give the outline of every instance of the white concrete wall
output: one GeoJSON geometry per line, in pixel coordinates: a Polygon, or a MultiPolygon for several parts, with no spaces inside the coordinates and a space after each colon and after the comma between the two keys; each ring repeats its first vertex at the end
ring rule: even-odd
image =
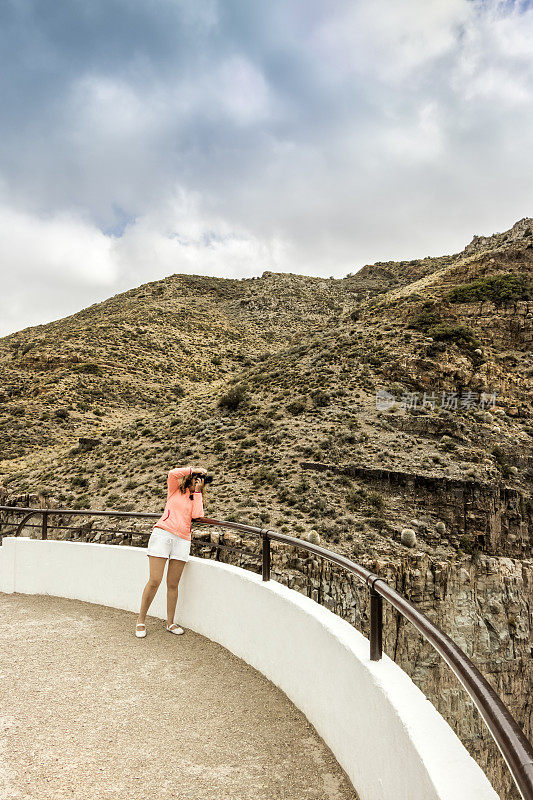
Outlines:
{"type": "MultiPolygon", "coordinates": [[[[289,697],[315,727],[349,777],[362,800],[497,800],[497,796],[483,773],[444,720],[406,674],[387,655],[379,662],[369,661],[369,642],[350,624],[308,598],[276,582],[262,582],[260,575],[214,561],[191,558],[181,578],[176,621],[220,644],[264,674],[289,697]]],[[[145,548],[10,537],[5,537],[0,548],[0,591],[67,597],[137,612],[149,569],[145,548]]],[[[150,609],[150,615],[163,619],[166,615],[164,580],[150,609]]],[[[139,641],[149,657],[149,638],[139,641]]],[[[124,635],[133,635],[136,617],[132,616],[130,629],[124,635]]]]}

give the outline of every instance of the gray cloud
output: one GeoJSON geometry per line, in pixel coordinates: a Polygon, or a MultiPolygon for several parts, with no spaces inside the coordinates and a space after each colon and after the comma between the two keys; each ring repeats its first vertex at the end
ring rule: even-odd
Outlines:
{"type": "Polygon", "coordinates": [[[0,255],[4,275],[0,311],[0,334],[59,317],[131,286],[178,271],[238,277],[261,274],[264,269],[341,276],[375,260],[411,258],[460,250],[474,234],[502,230],[531,212],[532,186],[533,80],[533,10],[529,2],[453,0],[376,0],[372,3],[322,0],[288,0],[266,4],[211,0],[79,1],[11,0],[0,7],[2,129],[0,139],[0,255]]]}

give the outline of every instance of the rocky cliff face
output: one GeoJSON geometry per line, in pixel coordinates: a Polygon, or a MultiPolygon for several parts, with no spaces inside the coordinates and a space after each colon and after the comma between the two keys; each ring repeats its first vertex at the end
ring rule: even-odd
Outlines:
{"type": "Polygon", "coordinates": [[[478,551],[489,554],[514,558],[529,558],[533,547],[533,502],[520,491],[501,486],[469,480],[434,478],[419,474],[350,465],[340,466],[314,462],[301,462],[302,469],[326,471],[339,475],[347,475],[361,479],[387,493],[401,493],[401,504],[404,509],[409,508],[415,518],[412,523],[420,537],[433,546],[452,544],[470,552],[478,551]],[[443,532],[439,533],[423,520],[429,516],[437,517],[444,525],[443,532]],[[457,538],[457,531],[461,531],[461,540],[457,538]]]}
{"type": "MultiPolygon", "coordinates": [[[[411,601],[458,644],[487,678],[530,738],[532,731],[533,714],[531,653],[533,560],[524,562],[480,554],[451,563],[447,560],[438,561],[426,553],[416,552],[393,561],[370,560],[362,555],[357,561],[381,576],[392,586],[411,601]]],[[[434,704],[490,778],[502,798],[519,798],[507,768],[479,713],[449,668],[415,630],[384,602],[383,650],[400,665],[434,704]]],[[[369,594],[364,586],[339,568],[303,554],[291,553],[281,544],[272,543],[272,578],[311,597],[346,619],[369,636],[370,619],[369,594]]],[[[198,553],[254,569],[259,561],[259,547],[250,547],[256,555],[255,560],[226,550],[218,551],[213,545],[218,542],[241,549],[247,542],[234,533],[215,534],[199,532],[198,553]],[[209,545],[201,545],[201,539],[210,541],[209,545]]]]}
{"type": "MultiPolygon", "coordinates": [[[[270,272],[241,281],[178,274],[134,289],[63,319],[0,339],[0,493],[9,504],[161,512],[166,496],[166,472],[176,464],[201,463],[212,471],[216,479],[206,491],[205,507],[211,517],[241,521],[303,537],[316,528],[324,545],[380,573],[456,639],[500,693],[527,733],[531,734],[532,575],[533,379],[532,335],[533,221],[525,218],[505,233],[477,238],[460,253],[438,258],[374,264],[340,280],[270,272]],[[401,537],[408,528],[415,538],[401,537]]],[[[389,609],[386,615],[385,651],[400,663],[448,719],[489,774],[502,798],[513,797],[504,767],[464,693],[439,658],[389,609]]],[[[354,585],[335,569],[275,547],[274,574],[368,631],[368,598],[364,587],[354,585]]],[[[143,546],[150,528],[135,525],[130,537],[94,520],[72,517],[72,531],[54,530],[52,517],[49,535],[143,546]]],[[[203,531],[204,554],[257,565],[257,543],[203,531]],[[247,556],[216,548],[220,542],[251,551],[247,556]]],[[[10,530],[0,516],[0,535],[10,530]]]]}

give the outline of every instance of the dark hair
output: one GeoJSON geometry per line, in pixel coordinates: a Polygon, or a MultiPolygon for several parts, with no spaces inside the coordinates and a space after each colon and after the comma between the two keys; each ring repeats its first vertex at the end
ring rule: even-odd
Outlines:
{"type": "Polygon", "coordinates": [[[187,489],[189,489],[193,481],[196,477],[197,476],[193,473],[192,473],[187,476],[186,475],[184,479],[180,484],[180,488],[183,494],[184,493],[185,493],[187,489]]]}

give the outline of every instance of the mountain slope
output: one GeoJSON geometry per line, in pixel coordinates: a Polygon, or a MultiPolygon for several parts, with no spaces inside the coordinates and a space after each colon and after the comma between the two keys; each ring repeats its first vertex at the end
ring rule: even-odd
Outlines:
{"type": "MultiPolygon", "coordinates": [[[[531,472],[531,378],[531,300],[452,302],[449,295],[459,286],[500,275],[526,279],[522,294],[526,298],[533,264],[532,223],[521,221],[507,235],[499,234],[448,259],[424,259],[403,275],[401,264],[381,268],[382,281],[370,294],[366,286],[373,266],[339,280],[265,272],[261,278],[236,280],[177,275],[141,286],[59,321],[23,330],[0,340],[2,379],[0,426],[3,455],[0,478],[13,492],[38,487],[63,502],[104,506],[110,502],[156,508],[161,499],[161,477],[170,461],[197,458],[236,481],[245,464],[251,499],[254,473],[270,464],[291,470],[294,490],[298,459],[344,463],[439,477],[499,481],[525,491],[531,472]],[[235,384],[245,389],[244,399],[234,411],[219,407],[220,398],[235,384]],[[126,478],[117,480],[113,461],[127,463],[140,485],[123,494],[126,478]],[[398,401],[386,414],[376,409],[376,390],[388,391],[398,401]],[[444,394],[456,393],[458,408],[442,408],[444,394]],[[390,290],[390,274],[414,281],[390,290]],[[101,439],[90,451],[78,446],[78,438],[101,439]],[[460,408],[466,392],[476,395],[476,406],[460,408]],[[497,421],[488,407],[491,397],[498,407],[497,421]],[[482,392],[487,393],[487,409],[478,408],[482,392]],[[430,403],[421,408],[424,391],[430,403]]],[[[310,516],[292,519],[292,507],[282,507],[271,492],[274,520],[292,527],[313,522],[310,516]]]]}
{"type": "MultiPolygon", "coordinates": [[[[166,497],[166,473],[171,466],[187,463],[205,464],[215,477],[206,491],[205,506],[208,516],[268,526],[299,537],[316,528],[324,545],[369,566],[415,602],[472,655],[527,732],[531,730],[532,535],[533,417],[533,221],[525,218],[505,233],[475,238],[462,252],[451,256],[373,265],[338,280],[265,272],[260,278],[236,280],[177,274],[125,292],[64,319],[21,331],[0,339],[0,498],[9,504],[161,511],[166,497]],[[414,547],[404,544],[405,527],[417,535],[414,547]]],[[[443,671],[416,634],[391,616],[385,620],[385,650],[406,669],[454,728],[505,797],[513,797],[506,772],[481,723],[448,672],[443,671]]],[[[324,566],[274,548],[273,567],[278,578],[322,601],[364,630],[368,629],[368,597],[324,566]]],[[[87,526],[76,534],[86,541],[125,541],[87,526]]],[[[226,544],[248,547],[236,534],[225,533],[226,544]]]]}

